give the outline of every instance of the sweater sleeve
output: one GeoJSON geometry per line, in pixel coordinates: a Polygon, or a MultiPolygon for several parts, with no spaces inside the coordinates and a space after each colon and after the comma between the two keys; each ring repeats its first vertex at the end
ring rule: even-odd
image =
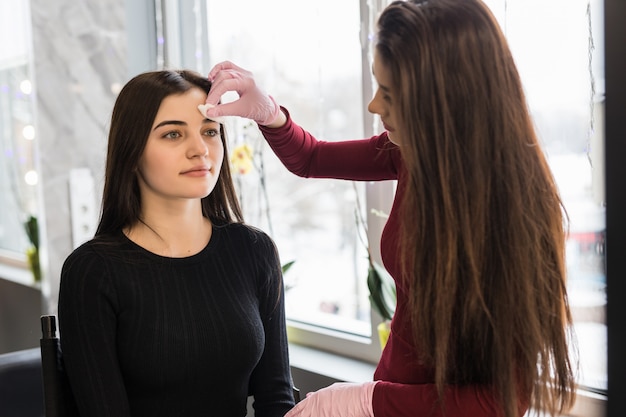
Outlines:
{"type": "Polygon", "coordinates": [[[269,128],[265,126],[258,126],[263,135],[274,152],[289,171],[301,177],[345,179],[346,180],[372,181],[397,179],[398,169],[399,148],[390,141],[386,133],[367,139],[350,140],[331,142],[318,140],[308,132],[293,122],[287,110],[283,108],[287,118],[287,123],[279,128],[269,128]]]}
{"type": "MultiPolygon", "coordinates": [[[[490,390],[485,387],[475,386],[449,387],[445,389],[443,402],[439,402],[436,389],[434,384],[418,384],[412,385],[380,381],[375,388],[373,396],[373,403],[374,417],[410,417],[418,416],[441,417],[493,417],[502,416],[501,412],[497,411],[496,403],[490,390]]],[[[525,413],[520,412],[520,417],[525,413]]]]}
{"type": "Polygon", "coordinates": [[[62,268],[59,299],[59,320],[63,358],[80,414],[86,416],[130,417],[129,405],[116,351],[116,329],[115,308],[117,301],[106,262],[92,249],[84,246],[79,248],[67,259],[62,268]]]}
{"type": "Polygon", "coordinates": [[[254,403],[255,415],[261,417],[273,417],[282,416],[294,405],[291,376],[289,364],[288,345],[286,330],[284,296],[281,265],[276,247],[270,238],[262,232],[257,242],[260,259],[258,271],[258,287],[259,307],[265,335],[265,346],[261,357],[250,378],[250,394],[254,396],[254,403]]]}

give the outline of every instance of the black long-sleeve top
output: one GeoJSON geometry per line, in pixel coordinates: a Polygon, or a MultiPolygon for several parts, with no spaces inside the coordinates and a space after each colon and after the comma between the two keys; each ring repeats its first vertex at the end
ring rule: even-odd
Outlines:
{"type": "Polygon", "coordinates": [[[210,242],[200,253],[186,258],[167,258],[150,252],[133,243],[121,233],[113,238],[92,240],[76,249],[66,260],[62,270],[59,300],[59,317],[62,352],[70,383],[82,416],[138,417],[179,416],[246,416],[247,395],[254,395],[255,416],[283,416],[293,405],[285,323],[281,267],[274,243],[262,232],[240,223],[214,227],[210,242]]]}

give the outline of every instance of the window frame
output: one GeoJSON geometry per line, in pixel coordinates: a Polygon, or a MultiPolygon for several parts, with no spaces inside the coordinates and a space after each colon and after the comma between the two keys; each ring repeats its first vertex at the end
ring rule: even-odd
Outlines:
{"type": "Polygon", "coordinates": [[[612,400],[607,402],[606,417],[620,417],[626,415],[626,402],[622,400],[626,390],[626,358],[623,353],[626,349],[626,338],[623,331],[623,324],[626,320],[626,286],[623,279],[626,275],[626,259],[623,255],[626,251],[626,216],[626,198],[623,192],[623,182],[626,177],[626,165],[623,160],[626,150],[626,120],[623,115],[626,104],[626,61],[624,57],[624,39],[626,39],[626,27],[623,22],[623,18],[626,14],[626,2],[619,0],[604,0],[605,62],[606,98],[605,117],[605,148],[607,257],[606,267],[607,285],[608,377],[608,394],[612,400]]]}
{"type": "MultiPolygon", "coordinates": [[[[377,365],[382,351],[378,337],[377,325],[383,321],[379,314],[370,308],[370,326],[371,336],[359,336],[336,330],[323,328],[318,326],[302,323],[287,319],[288,338],[290,342],[356,359],[362,360],[377,365]]],[[[368,182],[365,186],[365,204],[368,212],[367,216],[368,228],[368,239],[374,260],[382,264],[380,257],[380,236],[384,227],[386,220],[372,214],[370,208],[389,213],[395,192],[395,181],[386,181],[384,182],[368,182]]]]}
{"type": "MultiPolygon", "coordinates": [[[[33,62],[34,62],[31,26],[31,10],[29,1],[22,1],[12,5],[18,8],[13,10],[15,15],[11,22],[14,26],[8,26],[9,31],[17,27],[22,32],[15,43],[23,46],[26,50],[8,57],[6,61],[0,62],[0,70],[10,70],[23,69],[27,80],[33,85],[31,92],[24,93],[27,98],[28,104],[21,109],[22,113],[30,116],[30,123],[36,130],[37,125],[33,62]]],[[[17,200],[23,199],[23,204],[13,213],[19,216],[31,214],[41,218],[39,213],[41,199],[39,185],[28,185],[19,180],[14,184],[13,195],[17,200]]],[[[29,271],[29,266],[26,252],[3,246],[0,246],[0,266],[6,266],[5,271],[6,276],[0,277],[20,281],[12,275],[20,276],[29,271]],[[15,274],[10,271],[17,270],[15,274]]],[[[38,146],[37,141],[40,140],[36,136],[32,141],[30,153],[24,158],[29,162],[29,166],[39,173],[38,146]]],[[[22,227],[19,231],[21,239],[28,240],[26,230],[22,227]]],[[[10,109],[2,109],[10,115],[14,107],[10,105],[10,109]]]]}

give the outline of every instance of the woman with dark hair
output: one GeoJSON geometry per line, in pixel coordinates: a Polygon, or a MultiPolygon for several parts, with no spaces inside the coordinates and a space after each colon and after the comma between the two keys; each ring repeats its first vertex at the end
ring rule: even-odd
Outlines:
{"type": "Polygon", "coordinates": [[[319,141],[292,121],[288,112],[257,87],[251,74],[229,62],[218,63],[208,75],[215,85],[206,100],[214,106],[225,91],[237,91],[240,99],[208,109],[207,116],[236,115],[256,120],[269,144],[288,169],[300,176],[357,180],[398,180],[395,200],[380,243],[383,262],[397,282],[397,308],[391,324],[391,334],[374,375],[374,381],[361,384],[336,384],[315,392],[295,407],[287,416],[429,416],[522,416],[531,407],[554,416],[568,409],[574,402],[575,381],[568,346],[571,317],[567,301],[564,251],[566,227],[561,200],[535,132],[519,76],[507,42],[490,10],[479,0],[414,0],[392,2],[378,18],[373,70],[379,87],[367,109],[381,117],[385,132],[369,139],[340,142],[319,141]]]}
{"type": "Polygon", "coordinates": [[[109,138],[101,218],[94,238],[76,249],[63,264],[59,301],[61,343],[68,376],[81,416],[246,416],[248,395],[253,395],[256,416],[282,416],[294,405],[288,357],[281,267],[275,245],[265,233],[244,224],[230,175],[224,126],[198,112],[211,88],[211,82],[193,71],[160,71],[141,74],[129,81],[119,94],[113,110],[109,138]]]}

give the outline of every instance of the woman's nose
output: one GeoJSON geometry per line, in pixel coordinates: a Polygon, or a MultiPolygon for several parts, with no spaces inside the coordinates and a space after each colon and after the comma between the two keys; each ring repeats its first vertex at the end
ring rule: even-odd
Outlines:
{"type": "Polygon", "coordinates": [[[188,152],[189,156],[192,157],[207,156],[209,150],[207,145],[204,139],[201,134],[195,134],[191,139],[190,148],[188,152]]]}
{"type": "Polygon", "coordinates": [[[370,101],[367,107],[368,111],[373,114],[379,114],[380,116],[381,112],[380,101],[378,97],[378,91],[370,101]]]}

